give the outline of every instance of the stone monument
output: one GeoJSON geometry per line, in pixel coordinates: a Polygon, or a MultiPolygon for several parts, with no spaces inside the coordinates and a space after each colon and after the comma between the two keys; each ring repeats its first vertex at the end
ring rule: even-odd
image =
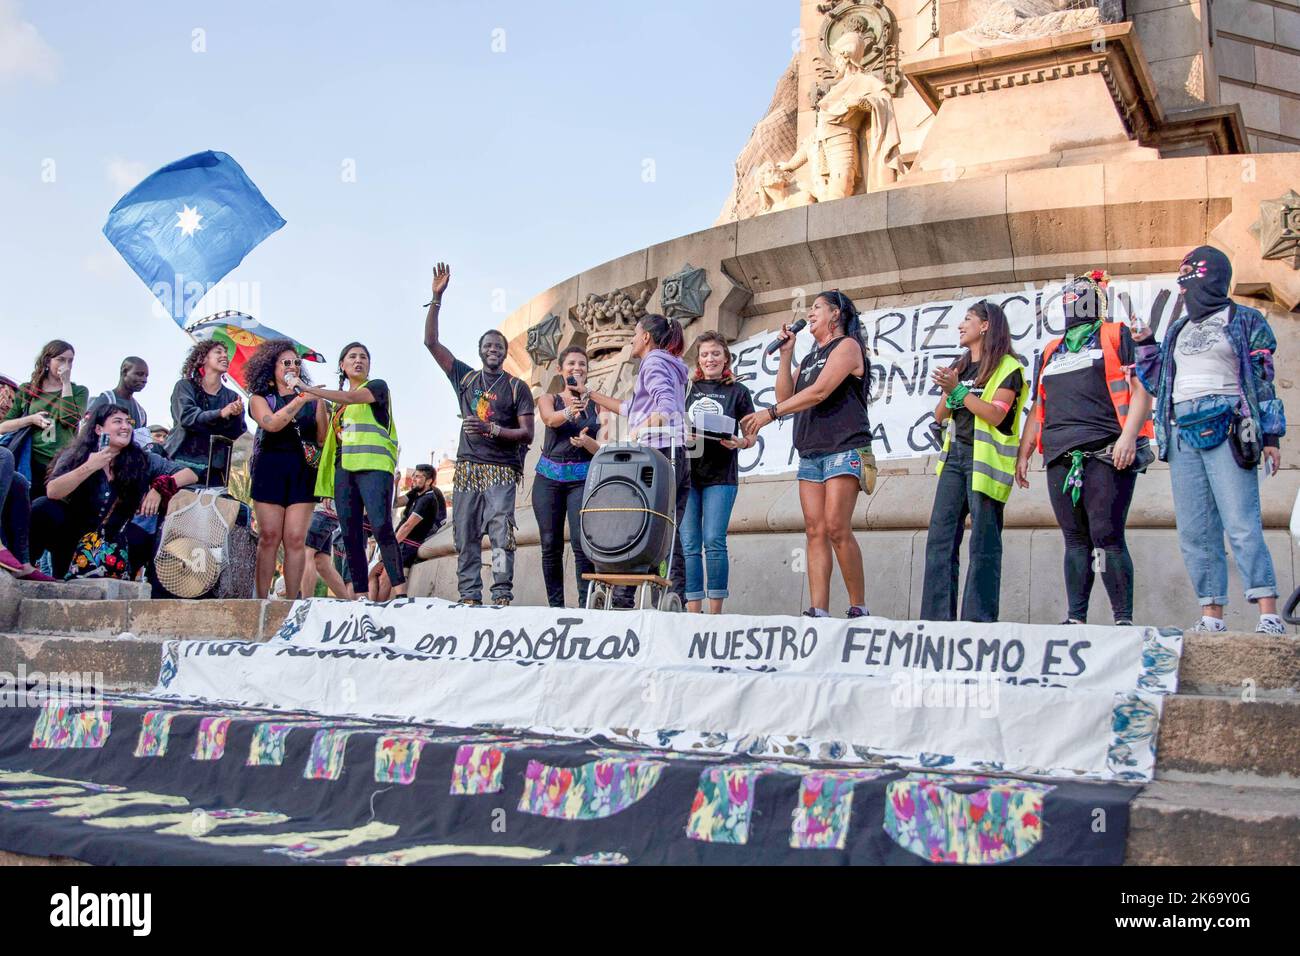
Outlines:
{"type": "MultiPolygon", "coordinates": [[[[1172,278],[1185,252],[1207,241],[1227,251],[1234,264],[1233,296],[1266,312],[1278,337],[1278,396],[1292,403],[1300,336],[1292,311],[1300,302],[1300,152],[1251,151],[1254,144],[1300,143],[1300,111],[1261,115],[1255,101],[1224,101],[1210,30],[1233,78],[1248,71],[1226,54],[1256,27],[1245,10],[1216,8],[1212,26],[1197,0],[1157,11],[1125,12],[1114,0],[799,1],[801,47],[778,76],[772,102],[740,150],[727,183],[726,158],[719,157],[720,218],[713,227],[625,253],[541,292],[505,321],[510,370],[540,391],[558,388],[556,354],[571,343],[587,347],[597,388],[626,396],[637,369],[627,347],[638,316],[659,308],[686,325],[689,362],[697,334],[716,329],[732,342],[742,378],[768,402],[760,343],[818,290],[838,287],[862,309],[878,375],[872,408],[881,470],[875,493],[859,501],[854,521],[868,559],[868,600],[874,612],[898,620],[916,615],[936,460],[923,418],[901,420],[899,406],[933,407],[927,371],[952,341],[964,304],[985,296],[1019,308],[1016,333],[1028,352],[1054,327],[1053,284],[1091,269],[1107,269],[1118,288],[1155,291],[1149,310],[1167,319],[1177,300],[1172,278]]],[[[798,613],[807,603],[798,558],[804,531],[792,465],[756,449],[742,454],[740,490],[730,530],[732,608],[753,613],[798,613]]],[[[1062,539],[1039,471],[1007,504],[1001,605],[1006,621],[1060,622],[1062,539]]],[[[1185,576],[1168,568],[1178,551],[1167,468],[1155,465],[1139,481],[1128,524],[1138,581],[1136,617],[1145,622],[1184,623],[1196,605],[1185,576]]],[[[1284,595],[1295,585],[1295,554],[1286,526],[1300,482],[1300,442],[1286,436],[1281,474],[1261,484],[1265,529],[1284,595]]],[[[544,603],[528,489],[539,440],[531,455],[518,510],[517,603],[544,603]]],[[[449,540],[427,541],[411,579],[413,594],[454,595],[456,574],[449,540]]],[[[1247,607],[1234,572],[1228,625],[1241,627],[1247,607]]],[[[1259,41],[1272,57],[1285,38],[1272,31],[1259,41]]],[[[1099,582],[1093,603],[1096,620],[1107,613],[1099,582]]],[[[831,604],[845,602],[836,577],[831,604]]]]}

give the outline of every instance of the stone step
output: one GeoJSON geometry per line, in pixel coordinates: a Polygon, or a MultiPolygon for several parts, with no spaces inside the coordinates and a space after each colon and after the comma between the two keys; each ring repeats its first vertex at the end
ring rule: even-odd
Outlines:
{"type": "Polygon", "coordinates": [[[1265,694],[1279,691],[1291,695],[1300,695],[1300,639],[1290,636],[1273,636],[1251,633],[1208,633],[1186,632],[1179,676],[1179,692],[1234,693],[1249,690],[1265,694]]]}
{"type": "Polygon", "coordinates": [[[40,634],[70,634],[107,637],[127,633],[139,636],[157,636],[191,639],[259,639],[275,634],[291,607],[291,602],[275,600],[111,600],[86,601],[24,597],[18,609],[16,630],[23,633],[40,634]]]}
{"type": "Polygon", "coordinates": [[[29,681],[40,675],[46,680],[62,681],[65,687],[75,674],[80,687],[94,686],[107,691],[149,691],[157,684],[164,637],[128,638],[79,635],[0,634],[0,671],[12,675],[25,674],[29,681]]]}
{"type": "Polygon", "coordinates": [[[14,580],[20,598],[94,601],[107,600],[149,600],[152,593],[149,583],[107,579],[93,579],[82,581],[54,582],[43,582],[14,580]]]}
{"type": "Polygon", "coordinates": [[[1254,866],[1275,865],[1294,866],[1300,864],[1300,796],[1295,789],[1247,786],[1207,782],[1157,781],[1147,786],[1132,804],[1126,855],[1126,865],[1245,865],[1254,866]]]}
{"type": "Polygon", "coordinates": [[[1157,772],[1210,773],[1227,771],[1267,778],[1297,778],[1300,774],[1300,700],[1259,699],[1243,700],[1241,696],[1190,694],[1179,693],[1166,699],[1160,724],[1157,757],[1157,772]]]}

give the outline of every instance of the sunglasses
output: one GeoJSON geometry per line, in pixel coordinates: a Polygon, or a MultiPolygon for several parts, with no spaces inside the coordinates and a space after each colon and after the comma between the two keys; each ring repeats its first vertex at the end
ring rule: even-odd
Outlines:
{"type": "Polygon", "coordinates": [[[282,360],[279,364],[283,367],[301,367],[303,363],[299,360],[282,360]]]}

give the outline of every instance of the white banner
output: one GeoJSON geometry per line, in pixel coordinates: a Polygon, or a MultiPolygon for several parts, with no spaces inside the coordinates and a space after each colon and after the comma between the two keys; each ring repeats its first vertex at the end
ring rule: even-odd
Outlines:
{"type": "Polygon", "coordinates": [[[598,733],[653,746],[972,771],[1132,780],[1151,780],[1162,696],[1175,691],[1182,635],[1148,628],[849,620],[528,608],[467,608],[436,599],[404,599],[381,605],[323,600],[297,602],[280,633],[268,643],[175,641],[166,644],[157,696],[212,703],[468,726],[490,725],[578,736],[598,733]]]}
{"type": "MultiPolygon", "coordinates": [[[[879,309],[863,313],[862,322],[872,354],[871,420],[873,428],[873,450],[878,460],[918,457],[937,452],[940,442],[929,427],[940,393],[930,380],[932,371],[950,364],[962,354],[956,329],[973,303],[987,299],[1002,307],[1008,317],[1015,351],[1025,360],[1028,379],[1044,344],[1063,333],[1064,319],[1061,298],[1063,282],[1041,287],[903,307],[879,309]]],[[[1129,323],[1135,316],[1159,334],[1176,316],[1180,300],[1176,279],[1113,281],[1108,290],[1111,318],[1129,323]]],[[[736,376],[750,389],[758,406],[774,405],[778,356],[763,354],[776,335],[775,330],[731,345],[736,376]]],[[[763,429],[754,448],[740,451],[740,474],[776,474],[796,470],[799,458],[792,446],[793,419],[788,418],[763,429]]],[[[798,337],[795,350],[796,363],[812,348],[812,339],[806,332],[798,337]]]]}

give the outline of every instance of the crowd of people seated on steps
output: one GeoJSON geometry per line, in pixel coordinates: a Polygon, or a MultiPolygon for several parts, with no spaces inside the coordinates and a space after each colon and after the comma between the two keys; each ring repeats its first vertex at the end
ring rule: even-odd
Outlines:
{"type": "MultiPolygon", "coordinates": [[[[1286,414],[1273,386],[1276,339],[1263,313],[1229,299],[1232,267],[1222,251],[1205,245],[1189,252],[1180,267],[1181,307],[1157,344],[1150,329],[1111,320],[1103,271],[1070,279],[1061,298],[1065,334],[1045,345],[1032,368],[1015,350],[1006,316],[990,299],[973,303],[958,326],[961,358],[932,374],[941,451],[926,546],[920,619],[998,621],[1005,512],[1015,486],[1029,487],[1035,455],[1041,456],[1051,506],[1064,537],[1063,624],[1087,623],[1094,580],[1100,574],[1116,624],[1133,624],[1137,573],[1124,534],[1139,475],[1157,458],[1167,461],[1181,554],[1200,606],[1194,630],[1221,631],[1227,598],[1227,540],[1263,633],[1283,634],[1275,570],[1262,531],[1259,474],[1277,472],[1286,414]],[[958,568],[968,520],[970,536],[964,586],[958,568]]],[[[187,353],[171,395],[172,426],[150,425],[137,396],[149,383],[149,367],[138,357],[123,359],[116,385],[95,395],[74,380],[75,347],[58,339],[43,347],[25,381],[0,376],[0,568],[21,579],[148,576],[169,502],[183,487],[226,485],[229,462],[215,451],[256,427],[249,493],[259,534],[252,596],[329,594],[383,600],[403,595],[421,543],[447,521],[449,510],[430,465],[418,465],[403,496],[396,496],[398,430],[389,383],[374,375],[367,345],[352,341],[338,353],[336,389],[312,383],[294,342],[282,338],[262,344],[244,366],[245,391],[228,385],[230,355],[219,341],[199,341],[187,353]]],[[[539,416],[543,435],[531,491],[547,602],[563,608],[566,524],[579,606],[585,603],[592,564],[576,531],[588,467],[613,428],[666,453],[674,470],[672,587],[689,611],[719,614],[731,592],[727,530],[739,487],[738,455],[780,418],[792,418],[799,496],[807,537],[809,617],[830,616],[830,579],[838,563],[853,617],[867,616],[866,570],[851,516],[874,481],[870,415],[871,363],[858,308],[838,289],[815,295],[805,317],[813,347],[795,363],[795,328],[782,326],[774,401],[762,408],[734,373],[727,341],[715,331],[696,336],[694,368],[682,359],[686,336],[677,320],[649,313],[637,322],[630,350],[640,365],[630,398],[618,399],[590,388],[587,352],[575,344],[558,355],[561,389],[538,396],[504,368],[509,343],[493,328],[479,338],[477,368],[452,354],[440,337],[440,317],[452,270],[441,262],[434,270],[422,341],[448,380],[462,421],[452,483],[452,519],[462,605],[483,605],[483,538],[491,548],[489,604],[513,602],[516,499],[539,416]],[[729,434],[706,428],[720,419],[735,423],[729,434]]]]}

